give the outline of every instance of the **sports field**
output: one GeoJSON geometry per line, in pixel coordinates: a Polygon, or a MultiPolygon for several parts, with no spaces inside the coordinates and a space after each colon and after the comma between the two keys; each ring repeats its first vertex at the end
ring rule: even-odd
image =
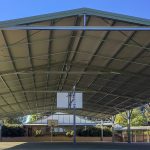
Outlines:
{"type": "Polygon", "coordinates": [[[149,150],[150,148],[150,144],[142,143],[134,143],[130,144],[124,143],[90,143],[77,143],[76,145],[72,143],[58,143],[40,142],[33,143],[15,142],[1,142],[0,145],[0,150],[76,150],[74,149],[83,150],[143,150],[149,150]]]}

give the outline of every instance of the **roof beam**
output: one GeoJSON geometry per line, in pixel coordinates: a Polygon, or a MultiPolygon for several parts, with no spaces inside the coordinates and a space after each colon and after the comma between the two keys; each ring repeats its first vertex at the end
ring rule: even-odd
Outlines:
{"type": "MultiPolygon", "coordinates": [[[[18,104],[28,103],[26,102],[28,101],[20,101],[22,102],[19,101],[18,103],[14,103],[8,104],[0,105],[0,108],[2,108],[6,106],[12,106],[18,104]]],[[[29,101],[29,103],[32,102],[36,103],[41,101],[41,103],[43,99],[33,99],[29,101]]],[[[48,96],[46,100],[49,100],[55,96],[50,96],[49,98],[48,96]]]]}
{"type": "Polygon", "coordinates": [[[76,9],[64,11],[53,13],[46,14],[42,15],[35,16],[19,19],[15,19],[13,20],[0,22],[0,27],[21,25],[24,24],[31,24],[44,21],[50,20],[54,20],[59,19],[72,17],[78,15],[80,16],[85,14],[89,16],[96,16],[96,17],[114,20],[126,22],[134,24],[145,25],[150,25],[150,21],[147,19],[140,18],[128,16],[114,13],[111,13],[103,11],[87,8],[78,8],[80,9],[76,9]]]}
{"type": "MultiPolygon", "coordinates": [[[[16,65],[14,61],[13,62],[13,57],[11,51],[11,50],[8,45],[7,39],[4,31],[1,31],[1,32],[3,36],[4,42],[5,40],[5,44],[7,47],[8,53],[11,60],[12,60],[12,64],[15,71],[16,73],[18,71],[16,67],[16,65]]],[[[1,78],[6,87],[8,88],[10,92],[13,96],[16,102],[18,102],[10,87],[9,87],[7,83],[3,78],[1,75],[1,78]]],[[[21,88],[24,90],[23,84],[22,83],[20,79],[20,76],[18,75],[16,75],[20,84],[21,88]]],[[[27,101],[28,101],[26,96],[24,92],[24,95],[27,101]]],[[[21,110],[23,109],[19,106],[21,105],[18,105],[20,109],[21,110]]],[[[30,111],[31,111],[29,106],[28,104],[29,110],[30,111]]]]}
{"type": "MultiPolygon", "coordinates": [[[[34,68],[32,56],[32,51],[31,46],[32,45],[28,44],[28,49],[29,59],[32,71],[34,71],[34,68]]],[[[30,33],[28,29],[26,32],[27,42],[30,43],[31,41],[30,37],[30,33]]],[[[35,78],[35,74],[32,74],[33,82],[34,88],[36,91],[36,83],[35,78]]],[[[35,92],[35,96],[37,100],[37,95],[35,92]]],[[[37,109],[38,107],[36,102],[36,104],[37,109]]]]}
{"type": "MultiPolygon", "coordinates": [[[[111,68],[98,67],[99,71],[68,71],[70,70],[66,71],[46,71],[47,65],[43,65],[35,67],[34,66],[35,71],[31,71],[30,68],[26,68],[15,71],[14,70],[2,72],[1,73],[0,75],[2,76],[20,74],[32,74],[37,73],[35,74],[39,73],[40,74],[44,73],[49,74],[47,73],[52,74],[68,74],[66,73],[75,74],[90,74],[88,75],[97,74],[101,74],[110,73],[118,75],[121,74],[127,75],[136,76],[143,78],[144,77],[148,77],[149,79],[149,75],[147,75],[136,73],[131,72],[122,70],[110,69],[111,68]],[[43,70],[40,69],[45,69],[43,70]]],[[[82,67],[86,67],[87,66],[86,64],[78,63],[72,63],[71,65],[82,67]]],[[[51,66],[60,65],[62,64],[62,62],[54,64],[51,66]]],[[[97,66],[90,65],[90,67],[95,67],[97,66]]],[[[150,67],[150,64],[147,66],[150,67]]]]}
{"type": "MultiPolygon", "coordinates": [[[[121,84],[124,82],[120,81],[116,81],[111,79],[108,79],[103,77],[99,77],[97,78],[103,81],[109,81],[116,84],[121,84]]],[[[149,82],[148,82],[144,84],[145,85],[141,87],[146,88],[148,89],[146,90],[150,90],[149,86],[149,82]]],[[[27,77],[25,78],[21,78],[21,81],[25,81],[24,82],[28,80],[32,79],[32,77],[27,77]]],[[[14,80],[8,80],[6,81],[10,83],[8,84],[13,84],[15,82],[19,80],[16,79],[14,80]]],[[[125,85],[133,86],[137,86],[137,84],[135,83],[125,83],[125,85]]],[[[42,81],[44,80],[38,82],[38,86],[40,84],[44,84],[48,82],[46,81],[42,81]]],[[[68,79],[66,80],[73,83],[75,81],[72,79],[68,79]]],[[[32,86],[33,83],[28,83],[30,84],[24,84],[29,87],[32,86]]],[[[57,81],[57,79],[50,80],[53,82],[51,83],[53,83],[57,81]]],[[[17,87],[19,86],[12,86],[16,88],[17,87]]],[[[53,84],[48,85],[51,86],[53,86],[53,84]]],[[[148,79],[147,81],[149,81],[148,79]]]]}
{"type": "MultiPolygon", "coordinates": [[[[51,30],[49,32],[49,37],[48,50],[48,62],[47,71],[50,71],[51,69],[51,58],[52,48],[52,44],[53,40],[50,39],[53,39],[54,32],[51,30]]],[[[47,74],[47,77],[46,82],[47,80],[46,86],[46,90],[48,90],[49,84],[50,74],[47,74]]],[[[45,98],[43,102],[44,104],[43,112],[45,112],[45,101],[47,98],[47,93],[45,93],[45,98]]],[[[51,25],[53,26],[55,23],[54,21],[51,21],[50,24],[51,25]]]]}
{"type": "MultiPolygon", "coordinates": [[[[70,63],[71,65],[69,66],[68,72],[70,72],[70,71],[73,65],[73,62],[79,50],[79,47],[80,47],[81,43],[82,43],[83,37],[85,36],[85,31],[83,31],[80,34],[81,37],[79,39],[75,51],[71,59],[71,62],[70,63]]],[[[86,21],[86,22],[83,21],[84,22],[84,26],[88,26],[89,23],[90,22],[90,15],[86,21]]],[[[63,86],[65,85],[66,81],[67,80],[68,74],[66,75],[62,86],[62,89],[63,89],[63,86]]],[[[74,84],[76,84],[75,82],[74,84]]],[[[83,18],[84,19],[84,18],[83,18]]],[[[76,81],[75,81],[76,82],[76,81]]]]}
{"type": "Polygon", "coordinates": [[[81,30],[84,31],[150,31],[150,27],[148,26],[113,26],[115,27],[109,26],[34,26],[36,25],[32,26],[31,25],[29,26],[19,25],[17,26],[8,27],[4,28],[6,27],[1,27],[0,30],[66,30],[81,31],[81,30]]]}
{"type": "MultiPolygon", "coordinates": [[[[144,100],[140,98],[132,97],[121,95],[119,95],[107,92],[92,90],[78,90],[75,92],[89,93],[99,93],[106,94],[114,96],[119,97],[130,99],[135,99],[140,101],[144,101],[144,100]]],[[[64,91],[52,90],[45,91],[47,90],[35,90],[37,91],[33,90],[23,90],[25,91],[19,90],[21,91],[16,91],[11,93],[51,93],[64,92],[73,92],[71,90],[69,91],[68,90],[64,91]]],[[[8,93],[10,92],[1,94],[2,95],[10,94],[8,93]]]]}
{"type": "MultiPolygon", "coordinates": [[[[69,56],[70,58],[71,51],[73,47],[76,37],[76,36],[78,32],[76,31],[72,31],[71,33],[72,39],[71,37],[67,48],[67,52],[65,56],[65,58],[63,64],[62,71],[64,71],[66,69],[67,73],[64,78],[65,78],[64,81],[61,86],[60,88],[61,81],[63,77],[62,73],[60,76],[60,78],[58,84],[58,89],[61,88],[59,89],[63,89],[63,86],[65,82],[65,79],[66,79],[68,75],[68,71],[71,69],[66,67],[69,67],[67,66],[66,66],[68,62],[69,56]]],[[[77,16],[76,17],[74,23],[75,26],[78,26],[80,24],[81,20],[81,18],[77,16]]]]}
{"type": "MultiPolygon", "coordinates": [[[[122,95],[114,94],[110,92],[106,92],[97,90],[87,90],[79,87],[78,89],[77,87],[77,92],[88,93],[93,93],[94,95],[98,93],[104,94],[105,95],[109,95],[117,97],[120,97],[128,99],[135,99],[142,102],[148,103],[149,99],[145,99],[145,100],[140,98],[127,96],[122,95]]],[[[37,91],[33,90],[29,89],[30,90],[21,90],[12,92],[12,94],[21,93],[37,93],[35,92],[40,93],[50,93],[65,92],[71,92],[73,91],[63,90],[65,91],[55,90],[47,90],[49,91],[43,90],[35,90],[37,91]]],[[[4,93],[1,93],[0,95],[3,96],[1,95],[6,95],[10,93],[8,92],[4,93]]],[[[40,88],[44,88],[46,86],[40,86],[42,87],[38,87],[40,88]]],[[[68,87],[72,87],[70,86],[72,85],[68,86],[68,87]]],[[[57,87],[57,85],[54,86],[57,87]]]]}
{"type": "MultiPolygon", "coordinates": [[[[100,41],[92,56],[88,62],[87,66],[84,68],[84,71],[87,71],[89,66],[91,65],[95,57],[96,54],[97,56],[97,54],[103,45],[104,44],[104,40],[106,40],[110,32],[111,31],[107,31],[104,35],[102,40],[100,40],[100,41]]],[[[80,82],[83,77],[83,74],[82,74],[76,84],[76,86],[77,86],[79,82],[80,82]]],[[[111,25],[112,26],[116,23],[114,22],[112,22],[111,25]]],[[[114,73],[115,73],[115,72],[114,71],[114,73]]],[[[97,75],[98,77],[98,74],[97,75]]]]}
{"type": "MultiPolygon", "coordinates": [[[[130,40],[137,44],[137,45],[142,46],[134,40],[132,38],[135,36],[136,32],[133,32],[128,36],[121,31],[120,32],[127,37],[124,42],[119,48],[116,53],[112,56],[114,59],[115,61],[115,59],[120,52],[122,51],[125,46],[126,43],[127,45],[130,40]]],[[[110,62],[109,60],[105,66],[106,69],[113,61],[113,59],[110,60],[110,62]]],[[[107,84],[106,82],[106,86],[105,84],[102,88],[106,87],[107,85],[108,83],[109,85],[109,81],[107,84]]],[[[130,64],[134,61],[130,61],[128,62],[126,63],[129,64],[130,64]]],[[[111,79],[114,80],[116,76],[115,76],[111,79]]],[[[119,88],[115,88],[112,92],[117,89],[119,88]]],[[[123,85],[125,83],[126,85],[126,81],[124,83],[123,81],[123,85]]],[[[121,69],[122,72],[124,69],[121,69]]]]}

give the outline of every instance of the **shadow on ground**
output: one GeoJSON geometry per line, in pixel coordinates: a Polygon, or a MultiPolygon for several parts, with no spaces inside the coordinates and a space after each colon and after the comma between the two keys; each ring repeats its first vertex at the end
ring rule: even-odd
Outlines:
{"type": "Polygon", "coordinates": [[[15,142],[3,142],[1,143],[0,144],[0,150],[73,150],[77,149],[78,150],[150,150],[150,144],[143,143],[139,143],[133,144],[135,143],[130,144],[124,143],[90,143],[79,143],[75,144],[71,143],[51,143],[47,142],[31,143],[16,143],[16,145],[15,146],[15,142]]]}

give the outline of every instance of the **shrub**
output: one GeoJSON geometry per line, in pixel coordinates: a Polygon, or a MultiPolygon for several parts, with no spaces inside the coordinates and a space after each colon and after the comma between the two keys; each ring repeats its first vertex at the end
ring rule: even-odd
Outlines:
{"type": "Polygon", "coordinates": [[[66,131],[66,136],[72,137],[74,135],[74,131],[72,130],[67,132],[66,131]]]}
{"type": "Polygon", "coordinates": [[[18,125],[18,127],[14,126],[15,127],[11,126],[2,126],[2,136],[5,137],[18,137],[25,136],[25,129],[23,127],[19,127],[18,125]]]}
{"type": "MultiPolygon", "coordinates": [[[[81,128],[78,128],[76,132],[77,135],[80,136],[92,136],[90,137],[95,136],[96,137],[97,136],[101,136],[101,129],[99,128],[93,127],[89,127],[85,130],[82,126],[81,128]]],[[[112,136],[112,133],[110,129],[108,128],[104,128],[103,131],[103,136],[108,136],[106,137],[111,136],[112,136]]]]}

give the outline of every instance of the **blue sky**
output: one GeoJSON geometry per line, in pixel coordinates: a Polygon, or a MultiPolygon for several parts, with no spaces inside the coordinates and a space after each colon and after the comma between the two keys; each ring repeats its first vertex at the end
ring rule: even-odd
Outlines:
{"type": "Polygon", "coordinates": [[[149,9],[150,4],[150,0],[1,0],[0,7],[0,21],[26,17],[31,16],[43,14],[60,11],[73,9],[77,8],[86,7],[92,8],[105,11],[113,12],[133,16],[150,19],[150,7],[149,9]]]}

